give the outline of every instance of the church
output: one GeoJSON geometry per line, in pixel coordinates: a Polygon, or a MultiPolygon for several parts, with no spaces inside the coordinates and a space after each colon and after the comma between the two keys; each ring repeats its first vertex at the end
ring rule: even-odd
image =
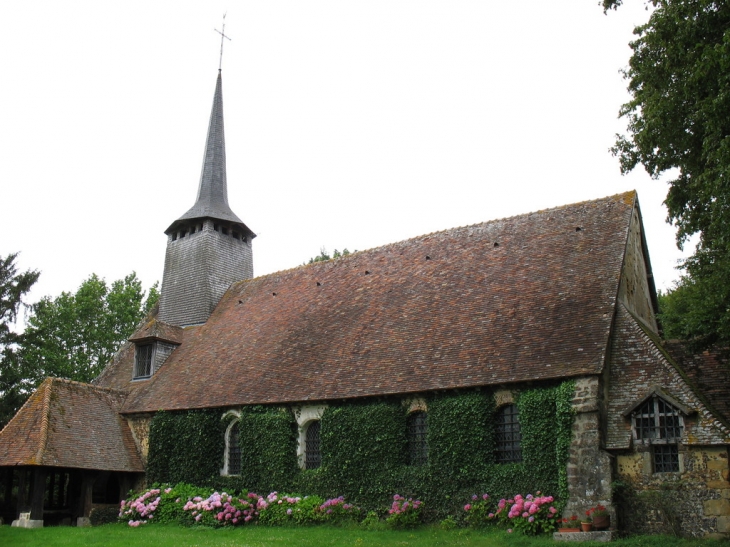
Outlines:
{"type": "Polygon", "coordinates": [[[719,353],[689,354],[679,343],[663,341],[657,314],[657,299],[637,194],[633,192],[438,232],[333,259],[254,278],[253,232],[228,205],[221,76],[218,72],[197,199],[191,208],[166,228],[167,245],[159,306],[140,326],[92,385],[48,377],[0,433],[0,517],[26,527],[87,522],[92,509],[117,505],[129,490],[157,481],[343,495],[365,505],[402,493],[423,497],[434,518],[448,514],[475,490],[505,495],[541,490],[556,497],[566,518],[600,504],[608,507],[615,529],[645,532],[675,532],[698,537],[730,537],[730,489],[728,459],[730,439],[730,373],[719,353]]]}

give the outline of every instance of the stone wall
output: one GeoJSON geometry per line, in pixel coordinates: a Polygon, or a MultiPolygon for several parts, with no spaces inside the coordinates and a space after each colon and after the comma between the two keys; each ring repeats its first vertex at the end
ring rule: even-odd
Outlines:
{"type": "Polygon", "coordinates": [[[612,504],[612,492],[611,485],[612,473],[611,456],[601,448],[600,407],[600,381],[598,376],[591,376],[577,379],[572,405],[576,413],[574,419],[569,461],[567,468],[569,499],[563,514],[566,518],[572,515],[583,516],[586,510],[599,504],[606,506],[613,519],[615,515],[612,504]]]}
{"type": "Polygon", "coordinates": [[[635,533],[665,533],[698,537],[709,536],[730,537],[730,484],[728,480],[728,445],[730,441],[727,429],[713,414],[700,398],[683,372],[659,346],[655,336],[651,336],[621,304],[617,312],[607,378],[605,447],[615,455],[616,505],[619,526],[625,531],[635,533]],[[651,442],[634,438],[631,416],[628,412],[658,388],[687,411],[682,413],[682,431],[677,443],[679,472],[655,472],[651,442]]]}
{"type": "Polygon", "coordinates": [[[133,435],[134,440],[138,451],[141,457],[143,463],[146,469],[149,450],[149,440],[150,426],[152,418],[152,414],[138,414],[134,415],[126,416],[127,422],[133,435]]]}
{"type": "Polygon", "coordinates": [[[708,447],[684,446],[680,455],[680,473],[653,473],[650,448],[618,455],[616,459],[617,489],[620,523],[622,529],[634,533],[659,533],[698,537],[730,537],[730,490],[727,447],[708,447]]]}

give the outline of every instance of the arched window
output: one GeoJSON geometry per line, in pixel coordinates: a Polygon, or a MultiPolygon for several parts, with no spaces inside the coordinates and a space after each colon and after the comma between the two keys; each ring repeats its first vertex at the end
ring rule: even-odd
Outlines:
{"type": "Polygon", "coordinates": [[[305,469],[315,469],[321,466],[320,436],[320,420],[316,420],[311,422],[307,428],[305,436],[305,469]]]}
{"type": "Polygon", "coordinates": [[[229,430],[227,446],[227,451],[228,475],[240,475],[241,469],[241,458],[240,435],[240,422],[236,420],[232,424],[229,430]]]}
{"type": "Polygon", "coordinates": [[[423,411],[415,411],[408,415],[407,421],[408,452],[410,465],[425,465],[428,460],[427,429],[427,413],[423,411]]]}
{"type": "Polygon", "coordinates": [[[500,408],[496,414],[496,443],[495,458],[497,463],[509,463],[522,461],[521,447],[521,438],[518,407],[514,404],[509,404],[500,408]]]}
{"type": "Polygon", "coordinates": [[[220,471],[222,475],[240,475],[241,471],[241,453],[240,441],[241,415],[239,411],[235,410],[230,410],[223,414],[222,420],[227,423],[224,435],[225,447],[223,461],[223,465],[220,471]]]}

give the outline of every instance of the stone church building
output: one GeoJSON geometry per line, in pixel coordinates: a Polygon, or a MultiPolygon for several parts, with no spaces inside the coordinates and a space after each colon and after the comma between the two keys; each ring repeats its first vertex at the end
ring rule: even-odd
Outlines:
{"type": "Polygon", "coordinates": [[[194,205],[166,229],[167,246],[159,310],[138,329],[92,385],[49,377],[0,433],[0,510],[6,522],[30,512],[27,522],[45,525],[88,517],[92,508],[117,503],[130,488],[143,485],[150,448],[150,424],[157,412],[215,408],[224,424],[220,475],[240,474],[239,425],[241,409],[254,405],[282,408],[297,422],[296,459],[304,471],[324,464],[319,444],[320,420],[329,407],[349,401],[402,400],[420,465],[432,456],[426,448],[430,396],[438,393],[478,392],[493,398],[495,428],[494,465],[522,465],[519,407],[514,403],[525,389],[572,380],[572,426],[568,457],[562,470],[567,485],[564,515],[579,514],[598,503],[608,506],[618,527],[632,528],[630,513],[617,490],[645,493],[671,491],[672,509],[646,511],[644,530],[663,530],[669,515],[685,534],[722,536],[730,534],[730,486],[727,467],[730,438],[730,398],[728,365],[716,354],[690,355],[679,344],[663,342],[657,316],[657,300],[638,198],[634,192],[444,231],[260,277],[253,277],[252,230],[228,207],[221,79],[218,74],[198,195],[194,205]]]}

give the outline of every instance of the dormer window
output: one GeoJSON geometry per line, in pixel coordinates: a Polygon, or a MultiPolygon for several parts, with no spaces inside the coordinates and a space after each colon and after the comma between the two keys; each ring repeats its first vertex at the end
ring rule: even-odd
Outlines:
{"type": "Polygon", "coordinates": [[[683,427],[683,421],[679,410],[658,396],[654,396],[645,402],[632,413],[633,426],[635,439],[651,443],[662,442],[676,442],[681,438],[683,427]]]}
{"type": "Polygon", "coordinates": [[[153,319],[128,339],[135,344],[135,357],[133,375],[133,380],[150,378],[163,364],[174,350],[182,343],[183,333],[182,328],[164,323],[153,319]]]}
{"type": "Polygon", "coordinates": [[[143,379],[151,377],[162,365],[177,346],[177,345],[157,340],[149,343],[136,343],[134,379],[143,379]]]}
{"type": "Polygon", "coordinates": [[[152,366],[154,349],[153,344],[138,345],[136,348],[134,378],[145,378],[151,376],[152,372],[152,366]]]}
{"type": "Polygon", "coordinates": [[[631,418],[632,434],[635,443],[641,445],[649,445],[651,449],[653,468],[654,473],[673,472],[680,472],[679,444],[684,431],[684,416],[689,415],[692,411],[665,393],[660,388],[655,388],[650,394],[623,415],[631,418]]]}

